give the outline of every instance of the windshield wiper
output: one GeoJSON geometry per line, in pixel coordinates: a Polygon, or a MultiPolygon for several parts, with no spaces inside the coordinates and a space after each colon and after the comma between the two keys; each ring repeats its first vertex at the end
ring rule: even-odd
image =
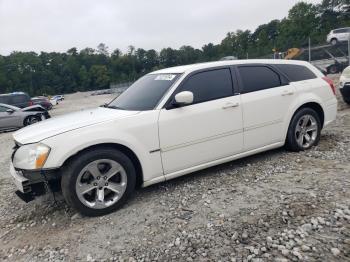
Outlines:
{"type": "Polygon", "coordinates": [[[104,107],[114,109],[124,110],[124,109],[117,106],[112,106],[114,105],[109,106],[111,105],[107,105],[104,107]]]}

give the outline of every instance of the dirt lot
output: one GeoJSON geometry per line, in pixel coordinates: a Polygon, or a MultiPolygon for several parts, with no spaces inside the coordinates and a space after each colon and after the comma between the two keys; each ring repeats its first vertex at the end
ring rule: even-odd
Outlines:
{"type": "MultiPolygon", "coordinates": [[[[319,145],[308,152],[292,153],[280,149],[264,153],[241,160],[235,161],[143,189],[138,189],[135,195],[124,208],[110,215],[98,218],[86,218],[80,216],[67,207],[60,196],[56,205],[51,195],[27,204],[23,203],[13,193],[15,189],[8,174],[9,161],[12,146],[11,133],[0,134],[0,193],[0,260],[9,261],[142,261],[272,261],[339,261],[350,260],[350,145],[350,108],[339,99],[339,114],[336,122],[322,132],[322,137],[319,145]]],[[[65,100],[52,111],[52,115],[99,105],[111,99],[111,95],[91,97],[87,94],[68,95],[65,100]]]]}

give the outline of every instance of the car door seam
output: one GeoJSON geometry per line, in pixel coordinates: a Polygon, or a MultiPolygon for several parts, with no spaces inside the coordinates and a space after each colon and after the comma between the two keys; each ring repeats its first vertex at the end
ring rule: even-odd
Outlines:
{"type": "Polygon", "coordinates": [[[261,123],[262,124],[252,125],[244,128],[244,132],[249,131],[260,128],[271,125],[276,124],[283,122],[283,119],[277,119],[272,121],[261,123]]]}
{"type": "Polygon", "coordinates": [[[167,147],[165,148],[160,148],[161,152],[166,152],[181,148],[190,146],[201,143],[217,139],[229,136],[238,134],[243,132],[243,128],[241,129],[239,129],[224,133],[213,136],[200,139],[183,143],[181,144],[176,145],[167,147]]]}

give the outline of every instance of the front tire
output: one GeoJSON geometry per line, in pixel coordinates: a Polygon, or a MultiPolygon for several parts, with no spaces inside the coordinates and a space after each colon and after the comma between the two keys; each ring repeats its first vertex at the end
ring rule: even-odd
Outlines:
{"type": "Polygon", "coordinates": [[[23,124],[25,126],[31,125],[40,121],[42,121],[40,120],[42,119],[37,116],[32,115],[27,117],[26,117],[23,124]]]}
{"type": "Polygon", "coordinates": [[[136,172],[132,162],[125,154],[112,148],[99,148],[84,152],[71,160],[63,169],[61,184],[63,195],[67,203],[80,213],[87,216],[98,216],[107,214],[116,210],[122,206],[133,192],[135,188],[136,180],[136,172]]]}
{"type": "Polygon", "coordinates": [[[320,139],[321,127],[322,129],[320,118],[316,111],[310,108],[302,108],[296,112],[291,121],[288,131],[287,135],[286,144],[287,149],[297,152],[309,149],[313,146],[317,145],[320,139]]]}
{"type": "Polygon", "coordinates": [[[330,44],[334,46],[338,44],[338,40],[335,38],[333,38],[330,43],[332,43],[330,44]]]}

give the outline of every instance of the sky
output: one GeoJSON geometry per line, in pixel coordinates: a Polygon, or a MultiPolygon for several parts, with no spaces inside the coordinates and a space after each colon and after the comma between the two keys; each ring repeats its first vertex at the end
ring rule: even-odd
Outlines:
{"type": "MultiPolygon", "coordinates": [[[[105,43],[109,48],[110,53],[117,48],[125,52],[130,44],[138,48],[161,50],[166,47],[178,48],[184,45],[190,45],[196,48],[200,48],[205,44],[211,43],[218,44],[226,36],[227,32],[232,32],[238,29],[247,30],[254,30],[258,26],[274,19],[282,19],[288,15],[288,10],[299,0],[174,0],[170,1],[166,0],[0,0],[0,54],[7,55],[13,51],[47,51],[65,52],[72,47],[76,47],[80,50],[86,47],[96,48],[99,43],[105,43]]],[[[319,0],[307,0],[304,2],[319,3],[319,0]]]]}

